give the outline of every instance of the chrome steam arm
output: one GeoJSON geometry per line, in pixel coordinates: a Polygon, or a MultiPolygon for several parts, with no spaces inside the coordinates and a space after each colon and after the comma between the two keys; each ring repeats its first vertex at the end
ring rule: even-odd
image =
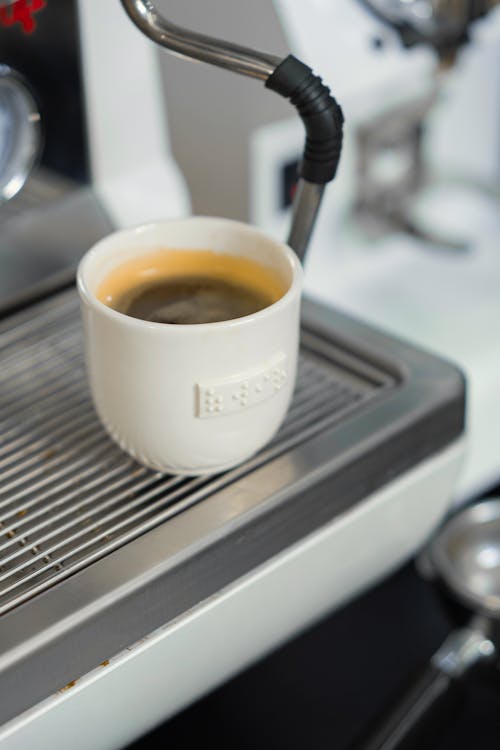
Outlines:
{"type": "Polygon", "coordinates": [[[178,27],[165,19],[150,0],[120,0],[130,18],[143,33],[159,45],[174,53],[192,60],[202,61],[243,75],[264,81],[266,87],[289,99],[299,112],[306,129],[306,144],[300,168],[300,179],[294,202],[292,225],[288,242],[302,260],[305,255],[319,210],[325,186],[335,177],[341,153],[343,130],[343,115],[340,107],[320,79],[305,65],[291,55],[283,60],[274,56],[178,27]]]}

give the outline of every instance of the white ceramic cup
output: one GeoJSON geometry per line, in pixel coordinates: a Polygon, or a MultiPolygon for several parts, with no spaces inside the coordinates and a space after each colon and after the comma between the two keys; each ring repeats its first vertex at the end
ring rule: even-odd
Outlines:
{"type": "Polygon", "coordinates": [[[253,455],[274,436],[286,415],[294,389],[298,354],[302,273],[300,262],[290,248],[248,225],[224,219],[194,217],[186,219],[161,222],[114,233],[97,243],[82,259],[77,276],[84,324],[88,374],[94,403],[99,417],[112,438],[138,461],[156,470],[181,475],[210,474],[231,468],[253,455]],[[175,325],[142,321],[117,312],[98,300],[97,291],[104,279],[117,267],[130,260],[159,249],[208,250],[247,257],[272,268],[279,275],[287,290],[277,302],[251,315],[230,321],[195,325],[175,325]]]}

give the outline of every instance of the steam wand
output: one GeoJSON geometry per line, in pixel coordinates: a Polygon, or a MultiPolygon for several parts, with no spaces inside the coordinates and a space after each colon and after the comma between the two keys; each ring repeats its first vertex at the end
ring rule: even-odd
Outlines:
{"type": "Polygon", "coordinates": [[[309,67],[291,55],[283,59],[181,28],[169,22],[159,14],[153,2],[149,0],[120,0],[130,18],[142,32],[157,44],[178,55],[190,59],[205,62],[250,77],[265,81],[265,86],[291,101],[302,118],[306,131],[306,143],[299,173],[300,177],[294,201],[292,223],[288,243],[300,258],[304,258],[315,224],[326,184],[334,179],[340,158],[343,132],[343,117],[341,109],[319,77],[315,76],[309,67]]]}

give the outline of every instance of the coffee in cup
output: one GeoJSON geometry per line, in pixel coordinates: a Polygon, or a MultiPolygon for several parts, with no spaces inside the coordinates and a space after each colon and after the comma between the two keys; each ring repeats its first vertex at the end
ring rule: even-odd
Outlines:
{"type": "Polygon", "coordinates": [[[97,292],[98,299],[115,310],[131,317],[150,322],[184,325],[214,323],[236,319],[251,315],[275,303],[285,294],[286,288],[282,279],[275,271],[252,259],[208,250],[186,250],[162,249],[128,261],[116,268],[104,279],[97,292]]]}

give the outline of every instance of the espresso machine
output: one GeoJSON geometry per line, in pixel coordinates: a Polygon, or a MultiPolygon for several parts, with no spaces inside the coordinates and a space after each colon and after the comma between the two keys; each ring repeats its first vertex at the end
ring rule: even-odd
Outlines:
{"type": "MultiPolygon", "coordinates": [[[[306,266],[306,287],[309,294],[459,363],[469,379],[468,415],[469,453],[455,501],[461,502],[493,487],[500,477],[500,465],[496,448],[500,435],[500,350],[497,345],[500,310],[497,283],[500,271],[497,239],[500,228],[500,9],[495,2],[447,2],[383,0],[339,0],[334,3],[313,0],[304,3],[276,0],[274,5],[290,47],[322,70],[326,81],[335,86],[346,115],[344,155],[335,187],[327,196],[306,266]]],[[[287,219],[288,203],[276,188],[282,174],[297,162],[301,133],[292,119],[261,127],[252,142],[252,221],[279,236],[287,219]]]]}
{"type": "Polygon", "coordinates": [[[299,111],[307,137],[288,241],[308,264],[314,264],[321,224],[313,231],[323,198],[322,221],[328,220],[329,197],[342,194],[324,187],[336,174],[342,139],[343,112],[326,85],[294,56],[280,58],[180,28],[161,15],[151,0],[16,1],[0,9],[2,52],[19,122],[9,130],[20,140],[6,160],[1,237],[3,295],[0,340],[0,749],[33,748],[120,748],[209,691],[390,572],[422,545],[449,507],[465,451],[465,381],[459,369],[437,357],[319,302],[304,298],[299,376],[292,406],[282,430],[263,451],[236,469],[211,477],[171,477],[144,468],[111,443],[94,414],[87,388],[78,302],[73,280],[75,262],[94,240],[112,229],[189,211],[185,185],[170,153],[157,68],[158,47],[253,78],[291,101],[299,111]],[[312,236],[311,257],[305,254],[312,236]]]}
{"type": "Polygon", "coordinates": [[[189,199],[183,179],[170,152],[157,59],[151,45],[133,30],[118,3],[82,2],[75,0],[18,0],[0,6],[0,111],[1,133],[0,179],[0,307],[36,285],[42,288],[72,277],[77,260],[97,239],[115,228],[128,226],[162,216],[179,216],[189,211],[189,199]],[[148,138],[136,137],[139,126],[147,132],[148,138]],[[107,40],[107,28],[113,28],[113,45],[107,40]]]}

